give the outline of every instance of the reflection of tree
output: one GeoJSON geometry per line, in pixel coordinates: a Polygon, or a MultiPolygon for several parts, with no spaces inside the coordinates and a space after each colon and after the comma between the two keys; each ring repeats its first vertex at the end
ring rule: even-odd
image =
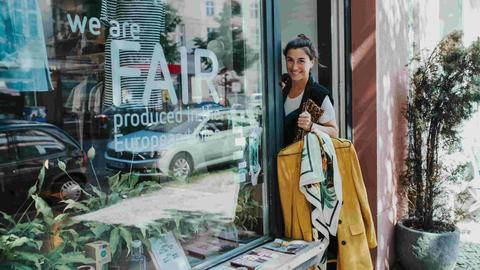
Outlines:
{"type": "Polygon", "coordinates": [[[165,33],[160,35],[160,43],[164,51],[165,56],[166,60],[169,64],[178,63],[179,59],[179,55],[177,49],[178,44],[175,40],[173,35],[170,33],[175,33],[177,25],[182,22],[181,18],[177,15],[177,11],[170,4],[166,4],[165,11],[165,33]]]}
{"type": "MultiPolygon", "coordinates": [[[[239,25],[235,25],[234,18],[242,16],[241,12],[241,7],[239,3],[233,0],[231,4],[227,3],[224,4],[222,11],[216,20],[219,24],[219,26],[213,34],[207,40],[197,37],[193,39],[194,45],[198,48],[206,49],[208,45],[209,41],[215,40],[220,41],[223,45],[224,50],[222,54],[217,54],[218,59],[227,70],[233,70],[240,76],[242,75],[244,70],[251,66],[255,62],[258,55],[255,50],[248,46],[243,36],[243,31],[239,25]]],[[[210,63],[205,63],[208,67],[210,63]]]]}

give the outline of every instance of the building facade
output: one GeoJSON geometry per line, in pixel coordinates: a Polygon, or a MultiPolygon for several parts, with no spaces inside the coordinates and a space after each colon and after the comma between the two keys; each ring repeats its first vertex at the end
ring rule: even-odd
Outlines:
{"type": "MultiPolygon", "coordinates": [[[[395,222],[405,214],[406,204],[399,185],[406,144],[406,124],[402,115],[409,85],[409,59],[426,49],[430,49],[452,30],[463,30],[466,44],[477,39],[480,33],[475,25],[480,9],[476,0],[329,1],[187,0],[75,0],[62,1],[32,0],[3,0],[0,10],[0,152],[1,209],[20,223],[30,220],[41,227],[59,221],[60,230],[53,230],[50,248],[38,246],[32,249],[50,251],[62,246],[65,256],[92,250],[108,250],[110,266],[121,269],[127,265],[142,265],[148,269],[207,269],[282,234],[275,157],[283,146],[283,99],[279,84],[285,65],[281,50],[286,43],[300,33],[306,34],[319,48],[319,66],[313,69],[314,76],[331,90],[341,137],[350,139],[356,147],[377,231],[378,246],[372,253],[375,269],[388,269],[395,263],[394,230],[395,222]],[[62,212],[79,223],[74,225],[62,221],[62,212]],[[167,258],[166,245],[174,252],[167,258]]],[[[0,256],[0,264],[18,263],[33,267],[35,262],[0,256]]],[[[11,247],[10,252],[33,252],[31,247],[11,247]]],[[[29,236],[34,243],[46,240],[29,236]]],[[[12,226],[1,226],[7,232],[12,226]]]]}

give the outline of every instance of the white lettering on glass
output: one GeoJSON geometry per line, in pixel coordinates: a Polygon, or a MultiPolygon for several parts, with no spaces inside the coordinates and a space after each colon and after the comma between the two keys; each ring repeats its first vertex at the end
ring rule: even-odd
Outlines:
{"type": "Polygon", "coordinates": [[[172,81],[163,50],[160,44],[156,43],[153,53],[152,58],[150,65],[145,88],[143,96],[143,104],[148,105],[150,99],[151,93],[153,89],[167,89],[170,97],[171,103],[176,106],[177,102],[177,98],[172,81]],[[159,64],[164,78],[163,80],[155,80],[155,75],[159,64]]]}
{"type": "Polygon", "coordinates": [[[88,20],[86,16],[85,15],[81,21],[79,15],[75,15],[74,19],[72,21],[72,18],[70,14],[67,14],[67,19],[69,24],[71,28],[71,31],[74,32],[80,31],[80,33],[84,33],[87,21],[88,20]]]}
{"type": "MultiPolygon", "coordinates": [[[[214,85],[213,82],[214,77],[218,74],[218,70],[219,66],[218,61],[216,55],[212,51],[205,49],[196,49],[194,55],[195,53],[195,65],[196,87],[196,95],[202,96],[198,94],[201,92],[201,81],[206,80],[210,94],[215,102],[218,103],[219,101],[219,97],[214,85]],[[202,72],[201,67],[201,58],[208,58],[212,61],[211,70],[210,72],[202,72]]],[[[201,97],[199,100],[197,97],[197,103],[201,103],[201,97]]]]}
{"type": "Polygon", "coordinates": [[[122,102],[121,95],[122,97],[121,88],[121,77],[139,77],[141,73],[140,69],[135,68],[121,67],[120,64],[120,50],[140,51],[140,43],[131,41],[119,40],[113,40],[111,45],[112,65],[112,88],[113,104],[116,106],[120,106],[122,102]]]}

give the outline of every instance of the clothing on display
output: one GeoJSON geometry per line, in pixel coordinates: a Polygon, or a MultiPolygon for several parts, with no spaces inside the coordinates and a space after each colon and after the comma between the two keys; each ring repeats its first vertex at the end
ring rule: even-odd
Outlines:
{"type": "Polygon", "coordinates": [[[258,127],[253,129],[248,138],[248,165],[250,180],[254,187],[258,182],[258,178],[261,170],[259,159],[261,139],[262,129],[258,127]]]}
{"type": "MultiPolygon", "coordinates": [[[[160,42],[160,37],[165,31],[165,10],[166,2],[159,0],[102,0],[101,13],[100,21],[108,28],[111,27],[112,20],[116,21],[121,25],[125,23],[138,25],[140,29],[139,33],[136,33],[136,39],[132,39],[130,27],[124,27],[123,31],[127,31],[118,37],[108,36],[105,45],[105,80],[104,105],[109,106],[113,105],[112,86],[112,55],[111,53],[113,40],[124,40],[138,42],[140,45],[140,51],[130,51],[128,50],[120,51],[119,62],[121,67],[133,67],[141,70],[140,76],[136,77],[122,77],[121,82],[122,103],[128,103],[127,107],[143,107],[143,95],[145,88],[148,73],[155,45],[160,42]],[[131,96],[131,100],[127,100],[122,96],[131,96]]],[[[150,106],[158,108],[162,108],[162,89],[153,89],[150,100],[150,106]]],[[[159,74],[156,74],[156,80],[159,80],[159,74]]]]}
{"type": "Polygon", "coordinates": [[[25,91],[48,91],[53,90],[48,65],[47,53],[45,44],[41,11],[36,0],[25,1],[11,0],[0,0],[0,33],[0,82],[5,82],[1,87],[6,88],[11,91],[16,91],[20,92],[25,91]]]}
{"type": "Polygon", "coordinates": [[[85,77],[79,84],[72,89],[65,103],[64,107],[75,113],[81,113],[85,112],[85,102],[84,102],[87,96],[87,92],[86,94],[87,89],[88,77],[85,77]]]}
{"type": "Polygon", "coordinates": [[[101,103],[103,91],[104,83],[102,80],[101,82],[97,83],[90,91],[88,102],[88,110],[93,113],[96,114],[100,113],[102,108],[102,104],[101,103]]]}
{"type": "MultiPolygon", "coordinates": [[[[341,180],[342,196],[342,206],[339,217],[337,231],[337,240],[338,248],[336,261],[338,270],[353,270],[374,269],[369,251],[377,246],[375,230],[366,190],[356,152],[352,143],[348,140],[332,138],[332,142],[335,150],[341,180]]],[[[281,150],[277,157],[277,164],[280,198],[286,237],[293,239],[313,240],[313,234],[311,217],[312,211],[312,206],[299,188],[302,153],[304,140],[300,140],[281,150]]]]}

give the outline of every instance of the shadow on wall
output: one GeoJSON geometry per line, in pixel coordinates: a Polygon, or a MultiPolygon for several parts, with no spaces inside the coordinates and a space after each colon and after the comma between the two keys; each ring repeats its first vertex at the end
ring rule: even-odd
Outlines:
{"type": "Polygon", "coordinates": [[[404,209],[399,190],[399,179],[403,166],[406,149],[406,122],[402,115],[407,100],[408,84],[408,69],[406,65],[410,58],[412,42],[409,32],[409,17],[411,10],[408,0],[400,0],[396,1],[382,1],[377,3],[377,39],[377,107],[377,151],[378,155],[377,188],[378,220],[377,224],[378,240],[376,269],[389,269],[394,261],[394,226],[398,216],[403,215],[404,209]]]}

